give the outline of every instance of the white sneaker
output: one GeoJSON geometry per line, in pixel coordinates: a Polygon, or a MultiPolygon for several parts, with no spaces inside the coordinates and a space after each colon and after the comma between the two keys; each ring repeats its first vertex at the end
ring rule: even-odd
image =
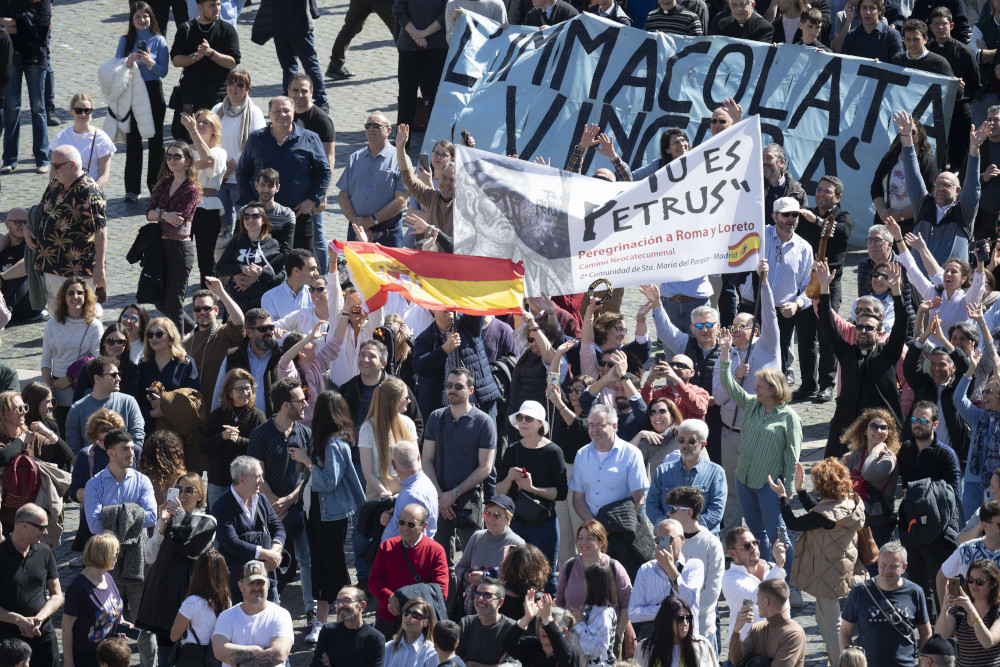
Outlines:
{"type": "Polygon", "coordinates": [[[304,640],[306,644],[314,645],[318,642],[318,638],[323,625],[320,621],[314,620],[312,624],[312,628],[304,640]]]}
{"type": "Polygon", "coordinates": [[[801,591],[795,587],[791,587],[790,591],[789,604],[791,608],[801,608],[804,604],[801,591]]]}

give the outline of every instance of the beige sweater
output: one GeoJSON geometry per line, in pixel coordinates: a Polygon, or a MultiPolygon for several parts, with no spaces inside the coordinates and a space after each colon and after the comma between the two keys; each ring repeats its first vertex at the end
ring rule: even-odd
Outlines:
{"type": "Polygon", "coordinates": [[[729,660],[736,665],[747,655],[766,655],[772,659],[771,667],[803,667],[806,644],[805,633],[799,625],[788,617],[788,612],[782,612],[763,621],[754,624],[745,639],[740,639],[740,633],[733,633],[729,647],[729,660]]]}

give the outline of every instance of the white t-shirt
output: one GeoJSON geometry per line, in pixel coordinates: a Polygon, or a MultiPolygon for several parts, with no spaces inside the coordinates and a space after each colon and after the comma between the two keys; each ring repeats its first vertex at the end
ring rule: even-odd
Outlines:
{"type": "MultiPolygon", "coordinates": [[[[269,647],[275,637],[284,637],[294,641],[292,621],[289,611],[269,601],[265,608],[259,614],[247,615],[239,604],[222,612],[219,616],[213,634],[225,637],[228,642],[245,646],[269,647]]],[[[223,663],[224,667],[233,667],[227,663],[223,663]]]]}
{"type": "Polygon", "coordinates": [[[79,151],[90,176],[96,180],[99,175],[99,160],[105,156],[112,155],[117,151],[112,139],[100,128],[82,135],[76,132],[72,126],[60,132],[50,144],[50,150],[66,145],[72,145],[79,151]],[[91,153],[91,144],[95,147],[91,153]],[[97,135],[95,141],[95,131],[97,135]]]}
{"type": "MultiPolygon", "coordinates": [[[[197,635],[201,645],[207,645],[211,643],[211,638],[216,627],[217,617],[214,611],[205,599],[197,595],[191,595],[184,600],[178,610],[181,615],[190,620],[192,628],[197,635]]],[[[181,640],[181,644],[195,643],[195,637],[187,630],[181,640]]]]}
{"type": "MultiPolygon", "coordinates": [[[[379,454],[376,446],[374,429],[373,424],[370,420],[366,420],[362,425],[359,431],[358,438],[358,446],[362,448],[366,448],[371,450],[373,455],[373,467],[377,476],[379,468],[379,454]]],[[[414,422],[405,414],[400,415],[411,442],[417,442],[417,435],[414,422]]],[[[398,476],[390,464],[389,472],[389,476],[394,482],[398,476]]]]}
{"type": "MultiPolygon", "coordinates": [[[[203,189],[219,189],[222,183],[226,168],[227,154],[223,148],[217,146],[209,149],[214,159],[214,163],[212,167],[199,170],[199,180],[203,189]]],[[[224,211],[224,207],[218,196],[207,196],[203,195],[198,204],[199,209],[224,211]]]]}

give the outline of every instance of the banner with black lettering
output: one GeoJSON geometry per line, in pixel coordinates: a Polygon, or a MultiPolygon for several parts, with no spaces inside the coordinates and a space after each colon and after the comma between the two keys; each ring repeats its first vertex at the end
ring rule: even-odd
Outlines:
{"type": "Polygon", "coordinates": [[[615,183],[462,146],[457,146],[454,221],[455,253],[509,259],[524,263],[526,295],[583,293],[594,280],[607,277],[615,287],[685,280],[698,276],[753,270],[757,267],[763,238],[764,190],[760,120],[756,115],[709,139],[640,182],[615,183]]]}
{"type": "MultiPolygon", "coordinates": [[[[429,154],[436,139],[450,138],[457,143],[462,129],[474,135],[477,148],[504,155],[549,157],[554,166],[565,166],[587,123],[596,123],[612,136],[621,157],[633,169],[659,157],[659,138],[665,128],[683,127],[695,146],[709,136],[710,115],[726,97],[733,97],[743,106],[745,116],[759,115],[766,141],[784,145],[791,172],[811,195],[821,175],[834,174],[846,183],[842,206],[853,213],[860,233],[865,233],[866,210],[874,214],[870,194],[873,171],[897,134],[890,114],[906,109],[923,122],[936,147],[945,142],[958,80],[869,60],[828,54],[806,47],[783,44],[776,46],[720,37],[691,38],[660,34],[624,27],[588,14],[543,30],[514,26],[505,29],[483,17],[462,12],[457,23],[423,148],[429,154]]],[[[612,165],[591,149],[584,160],[584,174],[612,165]]]]}

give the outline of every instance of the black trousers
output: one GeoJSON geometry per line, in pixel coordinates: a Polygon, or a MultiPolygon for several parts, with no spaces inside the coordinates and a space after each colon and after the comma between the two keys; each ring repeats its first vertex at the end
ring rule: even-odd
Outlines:
{"type": "MultiPolygon", "coordinates": [[[[151,193],[155,187],[158,175],[163,159],[163,128],[166,110],[166,104],[163,94],[162,80],[145,82],[150,101],[154,124],[155,134],[147,140],[148,150],[147,189],[151,193]]],[[[139,133],[137,124],[133,116],[126,142],[126,159],[124,171],[125,192],[129,193],[140,194],[143,164],[143,140],[139,133]]]]}
{"type": "Polygon", "coordinates": [[[216,276],[214,269],[215,263],[215,248],[221,228],[221,212],[217,210],[208,210],[201,208],[197,208],[192,222],[192,233],[196,247],[196,253],[202,288],[206,288],[205,276],[216,276]]]}
{"type": "Polygon", "coordinates": [[[149,3],[152,9],[164,38],[167,38],[169,13],[173,8],[174,21],[177,29],[191,18],[188,13],[188,8],[185,0],[150,0],[149,3]]]}
{"type": "Polygon", "coordinates": [[[353,39],[361,32],[368,16],[374,13],[383,21],[389,30],[390,34],[394,34],[394,27],[395,21],[392,11],[393,4],[377,2],[369,3],[356,0],[352,0],[349,4],[343,26],[337,36],[332,48],[330,66],[343,66],[346,60],[346,50],[353,39]]]}
{"type": "Polygon", "coordinates": [[[969,101],[955,100],[949,132],[947,153],[950,169],[958,173],[960,179],[964,179],[964,175],[967,165],[967,160],[970,143],[970,137],[968,129],[972,123],[971,107],[969,101]]]}
{"type": "Polygon", "coordinates": [[[398,71],[398,79],[399,85],[397,123],[411,125],[415,115],[418,89],[423,92],[424,99],[432,108],[447,56],[447,49],[425,49],[417,51],[399,52],[398,71]]]}
{"type": "Polygon", "coordinates": [[[312,566],[312,596],[317,601],[333,602],[342,587],[351,584],[344,547],[349,521],[345,519],[325,522],[321,521],[318,494],[313,492],[313,504],[310,510],[310,515],[305,522],[305,529],[311,552],[312,566]]]}
{"type": "MultiPolygon", "coordinates": [[[[798,312],[795,319],[795,327],[798,339],[799,362],[801,373],[801,386],[808,389],[835,387],[837,376],[837,360],[831,346],[824,343],[818,330],[818,317],[811,306],[798,312]]],[[[835,313],[839,309],[841,301],[841,274],[839,270],[837,277],[830,287],[831,305],[835,313]]]]}
{"type": "Polygon", "coordinates": [[[942,565],[958,546],[956,543],[947,541],[940,536],[929,545],[920,545],[910,538],[906,530],[906,518],[901,513],[899,528],[900,541],[907,550],[908,560],[905,576],[924,590],[932,626],[935,621],[939,610],[936,588],[936,575],[942,565]]]}
{"type": "Polygon", "coordinates": [[[313,214],[297,215],[295,222],[295,229],[293,239],[293,248],[300,248],[314,253],[314,246],[313,242],[314,232],[313,214]]]}
{"type": "Polygon", "coordinates": [[[184,312],[183,306],[190,274],[194,264],[195,252],[193,243],[189,240],[182,241],[161,239],[164,259],[164,275],[163,294],[160,300],[155,305],[162,313],[173,321],[182,335],[194,329],[195,323],[191,317],[184,312]]]}

